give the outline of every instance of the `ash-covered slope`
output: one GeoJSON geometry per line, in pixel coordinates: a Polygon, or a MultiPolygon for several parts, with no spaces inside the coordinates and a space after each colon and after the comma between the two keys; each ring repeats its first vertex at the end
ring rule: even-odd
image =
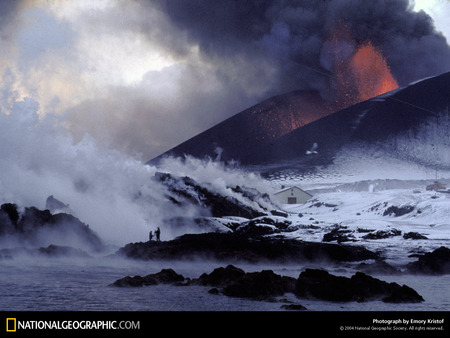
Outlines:
{"type": "Polygon", "coordinates": [[[313,93],[297,92],[275,97],[238,114],[185,142],[149,162],[155,163],[164,156],[184,156],[185,154],[200,158],[208,156],[213,158],[217,156],[219,148],[222,161],[236,160],[243,165],[256,165],[279,164],[285,162],[306,168],[314,165],[332,163],[337,153],[344,146],[367,144],[380,146],[389,151],[396,152],[401,156],[418,161],[425,160],[426,149],[418,153],[414,144],[410,142],[414,139],[419,143],[433,145],[435,151],[434,141],[445,144],[446,135],[440,135],[448,129],[444,126],[449,123],[448,110],[450,103],[450,73],[446,73],[423,80],[333,113],[334,106],[321,100],[313,93]],[[283,134],[284,124],[292,123],[295,119],[303,121],[287,133],[283,134]],[[441,129],[432,132],[422,129],[432,124],[441,129]],[[323,117],[324,113],[316,114],[313,112],[329,112],[323,117]],[[267,132],[270,128],[276,132],[267,132]]]}
{"type": "Polygon", "coordinates": [[[295,91],[289,93],[273,97],[243,111],[231,117],[149,161],[149,164],[156,164],[163,158],[168,156],[181,157],[189,155],[202,159],[206,157],[215,158],[219,157],[223,162],[234,160],[244,164],[265,161],[257,156],[274,140],[293,130],[334,112],[339,109],[335,102],[330,102],[321,98],[317,91],[295,91]]]}
{"type": "MultiPolygon", "coordinates": [[[[387,151],[392,155],[416,161],[426,161],[427,153],[425,148],[428,143],[434,150],[436,161],[442,160],[445,153],[445,145],[449,140],[449,116],[448,109],[450,105],[450,72],[435,77],[426,79],[360,103],[303,126],[276,140],[264,149],[263,158],[269,163],[276,163],[282,161],[292,161],[302,164],[327,164],[332,163],[335,155],[344,147],[362,147],[387,151]],[[315,151],[311,153],[311,147],[316,144],[315,151]],[[421,146],[423,151],[416,152],[421,146]]],[[[256,160],[251,162],[259,164],[256,160]]]]}

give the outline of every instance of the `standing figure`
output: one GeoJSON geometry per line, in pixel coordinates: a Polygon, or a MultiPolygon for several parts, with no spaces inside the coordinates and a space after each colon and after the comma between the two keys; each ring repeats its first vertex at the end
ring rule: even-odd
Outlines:
{"type": "Polygon", "coordinates": [[[160,229],[159,227],[155,230],[156,240],[156,241],[160,241],[160,229]]]}
{"type": "Polygon", "coordinates": [[[149,241],[152,241],[153,236],[153,232],[151,230],[149,233],[149,241]]]}

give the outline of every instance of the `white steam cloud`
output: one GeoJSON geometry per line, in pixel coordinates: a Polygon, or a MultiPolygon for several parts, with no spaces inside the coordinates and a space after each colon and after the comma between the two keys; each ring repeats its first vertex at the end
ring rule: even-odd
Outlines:
{"type": "Polygon", "coordinates": [[[161,226],[163,239],[169,239],[173,236],[164,225],[167,219],[174,217],[199,216],[201,211],[192,206],[176,207],[167,199],[168,189],[153,179],[157,169],[177,176],[188,176],[201,183],[207,183],[213,192],[227,194],[233,194],[227,186],[234,187],[240,185],[259,189],[263,192],[270,192],[271,186],[257,175],[226,167],[217,162],[192,159],[166,159],[159,169],[145,165],[134,158],[114,150],[99,147],[93,139],[87,136],[79,142],[75,142],[71,136],[61,124],[61,120],[49,115],[40,119],[38,113],[39,105],[30,98],[16,102],[10,114],[0,114],[0,203],[16,203],[19,207],[34,206],[44,210],[47,197],[51,195],[67,204],[76,217],[87,224],[107,242],[121,245],[133,241],[147,241],[149,231],[161,226]]]}

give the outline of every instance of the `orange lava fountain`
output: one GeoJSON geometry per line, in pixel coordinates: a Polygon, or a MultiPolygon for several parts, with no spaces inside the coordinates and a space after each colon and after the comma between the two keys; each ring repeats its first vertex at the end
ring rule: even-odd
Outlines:
{"type": "Polygon", "coordinates": [[[317,95],[313,95],[309,92],[298,93],[290,97],[288,101],[283,104],[269,104],[262,109],[255,109],[252,113],[256,115],[259,127],[263,131],[255,138],[268,142],[284,135],[299,127],[342,109],[398,88],[398,84],[392,75],[389,67],[381,51],[369,41],[357,46],[346,29],[335,31],[327,43],[329,59],[332,63],[330,71],[334,72],[334,100],[328,101],[317,95]]]}
{"type": "Polygon", "coordinates": [[[360,102],[398,88],[398,84],[392,75],[388,66],[381,52],[379,51],[369,42],[359,47],[350,62],[350,69],[352,73],[354,84],[358,92],[356,100],[360,102]]]}
{"type": "Polygon", "coordinates": [[[389,67],[381,51],[374,47],[371,42],[366,42],[357,48],[355,52],[348,58],[336,58],[334,67],[334,71],[337,82],[336,95],[336,104],[342,109],[354,104],[358,103],[398,88],[398,84],[392,75],[389,67]]]}

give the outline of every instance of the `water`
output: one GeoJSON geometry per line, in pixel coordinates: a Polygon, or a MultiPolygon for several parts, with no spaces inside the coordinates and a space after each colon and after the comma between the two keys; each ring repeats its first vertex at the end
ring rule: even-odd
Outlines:
{"type": "MultiPolygon", "coordinates": [[[[278,302],[260,301],[209,294],[210,287],[161,285],[132,288],[120,288],[108,286],[114,281],[127,275],[144,275],[158,272],[163,268],[172,268],[178,273],[186,277],[197,278],[204,272],[209,273],[215,268],[227,264],[214,262],[131,262],[120,260],[108,260],[91,258],[86,260],[61,260],[57,259],[26,261],[16,260],[0,261],[0,311],[99,311],[103,310],[108,311],[279,311],[286,300],[303,306],[312,311],[448,311],[450,307],[450,275],[440,276],[375,276],[383,280],[410,286],[423,296],[426,301],[418,304],[387,304],[380,301],[361,303],[339,303],[298,299],[292,293],[281,297],[278,302]]],[[[278,265],[263,265],[235,264],[247,272],[271,269],[276,273],[297,278],[304,267],[293,265],[282,266],[278,265]]],[[[354,271],[341,273],[328,269],[333,274],[350,276],[354,271]]]]}

